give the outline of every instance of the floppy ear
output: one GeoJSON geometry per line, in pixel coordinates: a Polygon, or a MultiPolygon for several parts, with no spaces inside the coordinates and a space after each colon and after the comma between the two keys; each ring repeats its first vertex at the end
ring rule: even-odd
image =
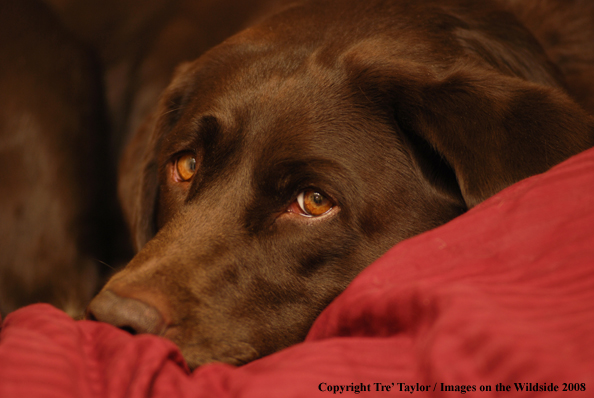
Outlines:
{"type": "Polygon", "coordinates": [[[147,121],[141,126],[126,147],[119,165],[118,194],[121,206],[131,233],[134,246],[137,251],[155,234],[154,211],[156,203],[158,183],[158,171],[152,136],[155,129],[155,116],[151,115],[147,121]]]}
{"type": "Polygon", "coordinates": [[[594,120],[562,90],[469,65],[438,77],[420,65],[393,65],[389,68],[371,69],[363,73],[365,83],[358,83],[360,87],[371,86],[374,97],[366,96],[374,101],[386,102],[413,155],[417,159],[425,176],[434,175],[444,168],[452,170],[466,206],[470,208],[508,186],[526,177],[544,172],[554,165],[594,145],[594,120]]]}
{"type": "Polygon", "coordinates": [[[183,63],[176,69],[175,76],[171,84],[164,92],[154,110],[131,138],[124,151],[119,165],[118,196],[129,228],[131,232],[135,249],[139,250],[156,234],[156,211],[159,183],[158,176],[159,166],[157,158],[159,145],[165,135],[174,123],[182,104],[186,83],[184,73],[189,67],[190,63],[183,63]]]}

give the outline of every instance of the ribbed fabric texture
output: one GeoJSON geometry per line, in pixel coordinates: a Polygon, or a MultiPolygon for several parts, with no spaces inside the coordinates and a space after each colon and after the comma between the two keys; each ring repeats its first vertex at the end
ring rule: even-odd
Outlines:
{"type": "Polygon", "coordinates": [[[363,272],[317,319],[305,342],[239,368],[219,364],[207,365],[190,374],[174,344],[155,336],[133,336],[105,324],[72,320],[63,313],[47,305],[34,305],[8,315],[0,332],[0,397],[135,397],[230,397],[405,396],[417,396],[458,396],[469,389],[464,396],[489,397],[587,397],[594,396],[594,149],[570,159],[546,173],[517,183],[459,218],[439,228],[399,244],[363,272]],[[538,391],[551,385],[559,387],[557,392],[538,391]],[[496,392],[498,384],[511,387],[510,391],[496,392]],[[372,391],[357,394],[353,390],[363,387],[372,391]],[[518,387],[537,391],[515,392],[518,387]],[[480,392],[481,386],[491,388],[491,392],[480,392]]]}

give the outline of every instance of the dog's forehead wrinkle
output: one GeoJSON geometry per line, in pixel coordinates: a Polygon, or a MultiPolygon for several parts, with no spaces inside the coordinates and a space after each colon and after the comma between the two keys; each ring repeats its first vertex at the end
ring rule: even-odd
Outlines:
{"type": "MultiPolygon", "coordinates": [[[[231,99],[235,99],[235,101],[248,103],[252,106],[267,99],[274,99],[280,95],[290,93],[292,97],[308,94],[299,89],[304,81],[315,82],[319,85],[324,81],[335,80],[337,72],[324,63],[320,55],[323,51],[315,45],[313,46],[303,42],[283,49],[274,48],[274,52],[268,49],[257,48],[252,51],[247,51],[248,55],[219,60],[225,76],[225,85],[218,88],[218,97],[214,99],[215,103],[222,98],[227,102],[231,99]],[[303,79],[304,75],[308,75],[308,79],[303,79]]],[[[246,50],[254,46],[243,44],[232,46],[231,53],[245,54],[246,50]]],[[[217,73],[220,79],[221,72],[219,69],[217,73]]],[[[274,103],[275,108],[280,104],[274,103]]],[[[270,101],[266,101],[266,107],[270,101]]],[[[326,96],[330,92],[325,92],[326,96]]]]}

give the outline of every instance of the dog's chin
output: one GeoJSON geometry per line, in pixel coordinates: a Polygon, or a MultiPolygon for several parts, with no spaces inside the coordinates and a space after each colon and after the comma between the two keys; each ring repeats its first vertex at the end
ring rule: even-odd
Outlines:
{"type": "Polygon", "coordinates": [[[179,348],[189,368],[193,370],[203,365],[216,362],[223,363],[235,366],[240,366],[255,360],[261,356],[257,350],[251,344],[240,342],[229,344],[222,342],[213,347],[212,349],[197,345],[179,343],[174,341],[179,348]]]}
{"type": "Polygon", "coordinates": [[[181,349],[182,354],[188,366],[192,371],[199,367],[211,363],[223,363],[235,366],[240,366],[253,361],[259,358],[259,355],[251,346],[247,345],[244,347],[234,347],[234,349],[230,351],[218,354],[215,353],[205,352],[191,348],[181,349]]]}

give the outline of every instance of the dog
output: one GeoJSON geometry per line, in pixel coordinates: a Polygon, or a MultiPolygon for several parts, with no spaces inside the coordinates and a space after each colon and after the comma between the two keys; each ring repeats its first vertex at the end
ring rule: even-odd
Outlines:
{"type": "Polygon", "coordinates": [[[127,145],[120,166],[119,195],[138,253],[123,270],[113,276],[88,307],[87,319],[107,322],[133,333],[154,333],[176,342],[191,369],[212,361],[241,365],[302,341],[315,318],[362,270],[396,243],[448,222],[513,183],[540,172],[594,145],[592,67],[592,5],[586,2],[487,1],[329,0],[294,3],[222,42],[193,61],[181,64],[155,109],[127,145]],[[583,24],[581,31],[567,21],[583,24]]]}

